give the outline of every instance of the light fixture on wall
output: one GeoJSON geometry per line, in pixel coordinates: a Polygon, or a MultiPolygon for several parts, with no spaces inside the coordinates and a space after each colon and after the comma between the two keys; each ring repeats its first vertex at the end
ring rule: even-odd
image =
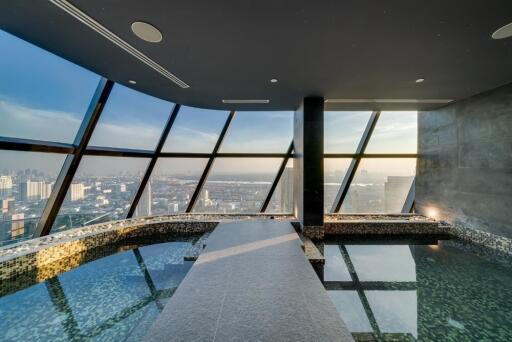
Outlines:
{"type": "Polygon", "coordinates": [[[154,26],[146,22],[136,21],[131,24],[131,29],[134,34],[139,38],[147,42],[154,43],[158,43],[162,41],[163,37],[161,32],[154,26]]]}
{"type": "Polygon", "coordinates": [[[134,80],[129,80],[128,82],[133,85],[135,85],[137,82],[134,80]]]}
{"type": "Polygon", "coordinates": [[[419,78],[415,80],[415,83],[420,84],[418,83],[422,83],[426,80],[423,78],[419,78]]]}
{"type": "Polygon", "coordinates": [[[278,79],[274,78],[273,78],[269,80],[271,81],[270,82],[274,84],[278,82],[278,79]]]}
{"type": "Polygon", "coordinates": [[[510,23],[498,29],[492,34],[492,38],[496,40],[501,39],[512,37],[512,23],[510,23]]]}

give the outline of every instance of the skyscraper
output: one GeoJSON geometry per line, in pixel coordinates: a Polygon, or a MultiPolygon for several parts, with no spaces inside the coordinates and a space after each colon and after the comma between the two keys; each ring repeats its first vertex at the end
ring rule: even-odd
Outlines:
{"type": "Polygon", "coordinates": [[[12,178],[11,176],[0,176],[0,190],[12,189],[13,185],[12,178]]]}
{"type": "Polygon", "coordinates": [[[139,217],[144,216],[150,216],[152,213],[151,203],[152,201],[152,197],[151,182],[148,182],[146,187],[140,199],[135,212],[135,216],[139,217]]]}
{"type": "Polygon", "coordinates": [[[286,167],[283,172],[280,182],[280,208],[282,212],[287,213],[291,213],[293,210],[293,167],[286,167]]]}
{"type": "Polygon", "coordinates": [[[7,198],[2,200],[2,214],[14,214],[15,200],[14,198],[7,198]]]}
{"type": "Polygon", "coordinates": [[[69,191],[70,200],[72,201],[76,201],[81,200],[85,198],[85,185],[82,183],[72,183],[70,187],[70,193],[69,191]]]}
{"type": "Polygon", "coordinates": [[[21,236],[25,233],[25,229],[24,222],[25,224],[24,217],[24,213],[20,213],[12,215],[11,222],[11,238],[15,239],[21,236]]]}
{"type": "Polygon", "coordinates": [[[19,184],[19,196],[20,200],[27,201],[32,201],[37,200],[46,199],[50,196],[52,188],[52,183],[47,183],[43,181],[34,181],[28,180],[19,184]]]}
{"type": "Polygon", "coordinates": [[[12,192],[13,182],[11,176],[0,176],[0,199],[5,198],[11,196],[12,192]]]}
{"type": "Polygon", "coordinates": [[[413,180],[414,176],[388,176],[386,181],[384,185],[384,208],[385,212],[390,213],[397,213],[401,212],[403,206],[413,180]]]}

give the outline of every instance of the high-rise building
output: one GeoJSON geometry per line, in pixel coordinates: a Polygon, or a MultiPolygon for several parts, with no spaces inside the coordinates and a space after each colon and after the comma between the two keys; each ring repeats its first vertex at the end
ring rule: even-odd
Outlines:
{"type": "Polygon", "coordinates": [[[385,212],[390,213],[400,213],[414,177],[412,176],[388,176],[386,181],[384,185],[384,208],[385,212]]]}
{"type": "Polygon", "coordinates": [[[82,183],[72,183],[70,187],[69,195],[69,199],[72,201],[76,201],[81,200],[85,198],[85,185],[82,183]]]}
{"type": "Polygon", "coordinates": [[[13,183],[12,178],[11,176],[0,176],[0,199],[6,198],[11,196],[12,194],[13,183]]]}
{"type": "Polygon", "coordinates": [[[34,181],[28,180],[19,184],[19,196],[20,200],[24,201],[28,201],[46,199],[50,197],[52,187],[52,183],[47,183],[43,181],[34,181]]]}
{"type": "Polygon", "coordinates": [[[13,198],[7,198],[2,200],[2,214],[14,214],[15,203],[15,199],[13,198]]]}
{"type": "Polygon", "coordinates": [[[53,185],[52,183],[47,183],[43,182],[41,186],[41,199],[46,199],[50,197],[53,185]]]}
{"type": "Polygon", "coordinates": [[[25,232],[25,228],[24,213],[20,213],[12,215],[11,220],[11,238],[15,239],[16,238],[22,236],[25,232]]]}
{"type": "Polygon", "coordinates": [[[169,203],[168,206],[168,212],[171,213],[177,213],[179,210],[179,204],[177,203],[169,203]]]}
{"type": "Polygon", "coordinates": [[[280,182],[280,210],[284,213],[291,213],[293,210],[293,167],[286,167],[283,172],[280,182]]]}
{"type": "Polygon", "coordinates": [[[13,185],[12,177],[10,176],[0,176],[0,190],[3,190],[12,189],[13,185]]]}
{"type": "Polygon", "coordinates": [[[152,201],[151,182],[148,182],[146,187],[140,199],[136,209],[135,216],[150,216],[152,213],[151,203],[152,201]]]}

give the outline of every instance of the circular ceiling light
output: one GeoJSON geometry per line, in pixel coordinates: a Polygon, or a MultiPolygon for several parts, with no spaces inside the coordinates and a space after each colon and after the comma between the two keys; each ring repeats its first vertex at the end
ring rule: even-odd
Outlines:
{"type": "Polygon", "coordinates": [[[135,84],[138,83],[134,80],[129,80],[128,82],[131,84],[135,84]]]}
{"type": "Polygon", "coordinates": [[[148,42],[155,43],[161,42],[163,37],[161,33],[157,28],[152,25],[148,23],[136,21],[131,24],[131,28],[134,34],[139,38],[143,40],[148,42]]]}
{"type": "Polygon", "coordinates": [[[415,83],[422,83],[426,80],[423,78],[419,78],[415,80],[415,83]]]}
{"type": "Polygon", "coordinates": [[[502,39],[512,37],[512,23],[510,23],[500,28],[493,33],[492,36],[493,39],[502,39]]]}
{"type": "Polygon", "coordinates": [[[279,81],[275,78],[273,78],[269,81],[272,83],[276,83],[279,81]]]}

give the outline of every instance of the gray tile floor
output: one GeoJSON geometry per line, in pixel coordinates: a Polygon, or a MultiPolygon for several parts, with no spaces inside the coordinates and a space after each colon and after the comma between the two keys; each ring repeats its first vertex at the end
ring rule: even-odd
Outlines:
{"type": "Polygon", "coordinates": [[[290,223],[269,220],[232,222],[220,224],[206,241],[207,246],[146,336],[146,341],[327,341],[354,341],[301,249],[301,241],[290,223]]]}

